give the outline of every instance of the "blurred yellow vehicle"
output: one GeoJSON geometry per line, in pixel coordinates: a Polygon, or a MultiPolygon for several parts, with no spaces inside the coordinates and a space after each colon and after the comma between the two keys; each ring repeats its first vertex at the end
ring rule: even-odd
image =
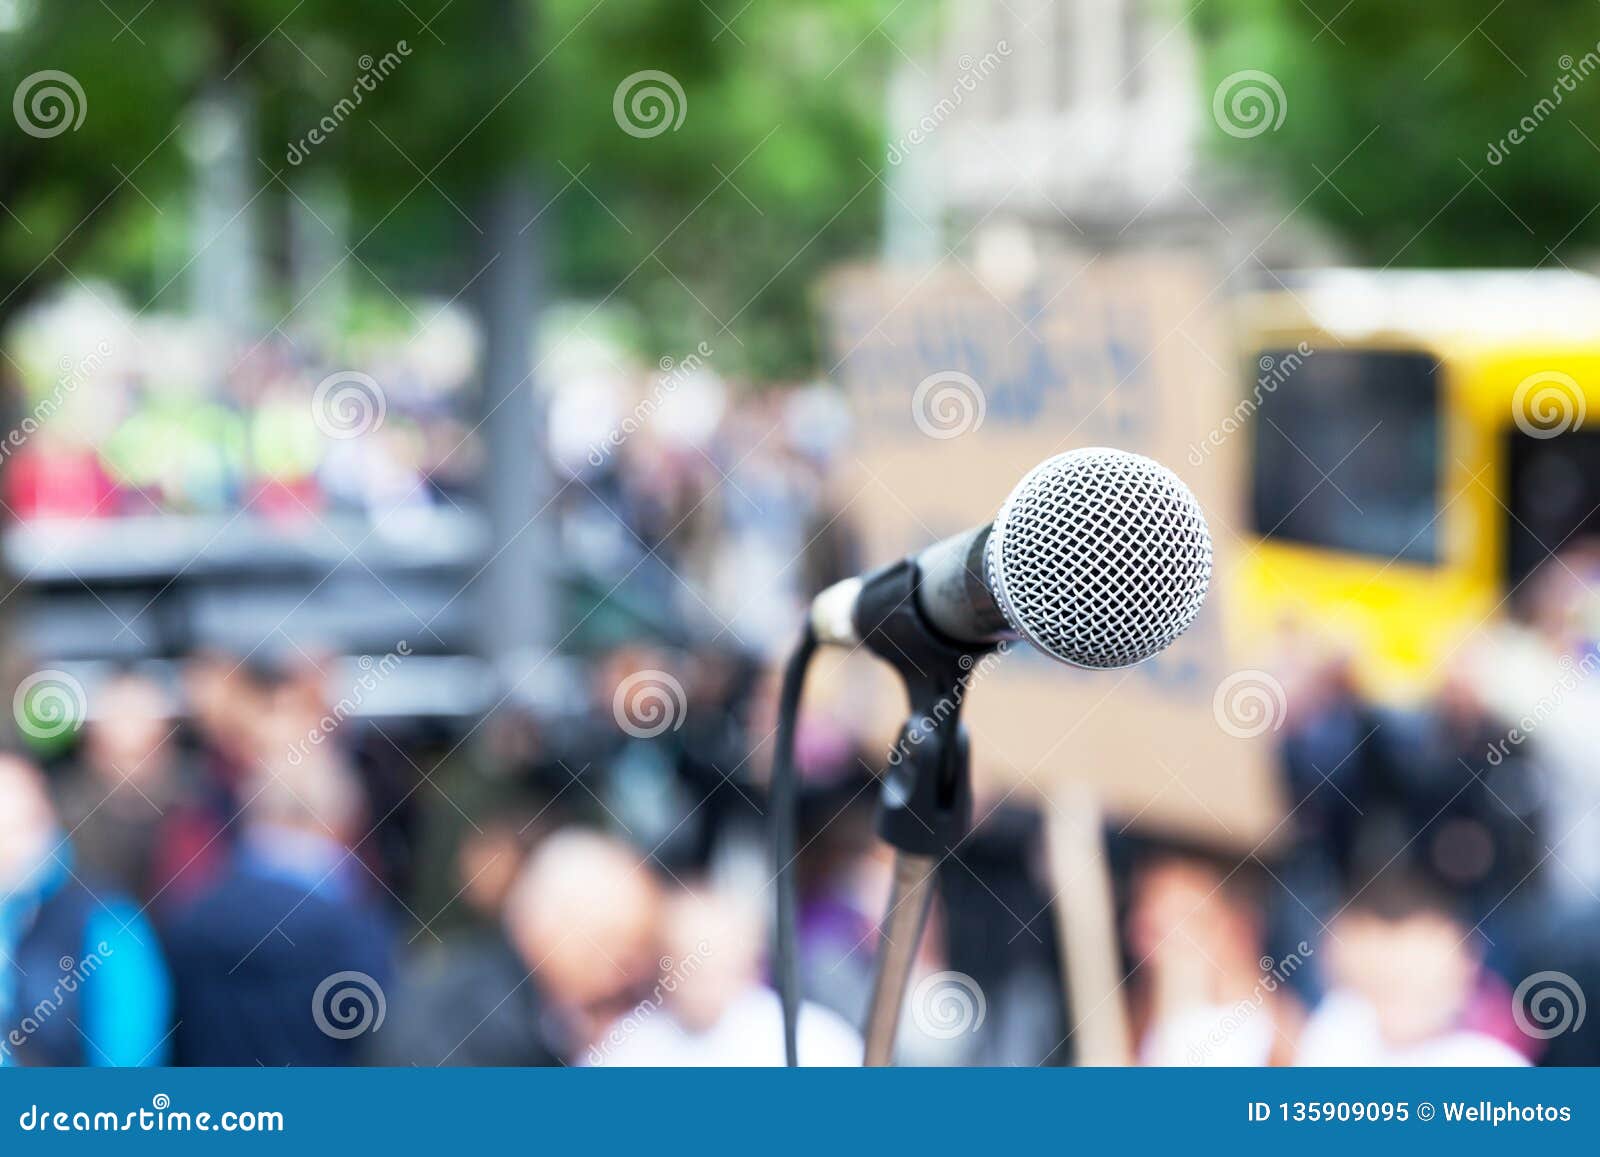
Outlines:
{"type": "Polygon", "coordinates": [[[1307,631],[1349,651],[1364,691],[1390,701],[1411,699],[1435,687],[1473,630],[1513,606],[1518,589],[1542,561],[1600,528],[1600,280],[1571,272],[1407,272],[1328,270],[1285,279],[1279,289],[1241,299],[1240,330],[1251,380],[1235,415],[1251,439],[1249,489],[1250,535],[1231,584],[1231,618],[1252,646],[1269,647],[1286,628],[1307,631]]]}

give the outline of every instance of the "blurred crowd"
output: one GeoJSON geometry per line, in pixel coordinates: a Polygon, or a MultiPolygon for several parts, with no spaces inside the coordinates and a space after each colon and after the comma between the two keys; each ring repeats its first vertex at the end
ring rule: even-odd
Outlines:
{"type": "MultiPolygon", "coordinates": [[[[173,683],[129,665],[89,688],[87,721],[68,746],[0,757],[0,1064],[778,1064],[781,1012],[770,978],[766,771],[774,719],[774,665],[810,592],[860,566],[836,482],[849,428],[836,394],[815,385],[737,397],[695,353],[628,391],[611,389],[579,351],[554,369],[579,387],[551,399],[563,623],[575,624],[546,680],[502,701],[483,721],[440,732],[341,712],[335,665],[309,650],[184,655],[173,683]]],[[[1600,605],[1588,591],[1597,556],[1575,548],[1530,579],[1513,616],[1462,649],[1437,695],[1402,709],[1365,698],[1348,657],[1292,639],[1281,662],[1289,713],[1278,736],[1288,813],[1272,841],[1251,853],[1108,830],[1132,1058],[1147,1064],[1596,1063],[1600,1041],[1583,1019],[1555,1034],[1519,990],[1529,976],[1558,972],[1576,991],[1600,991],[1600,746],[1595,740],[1600,605]]],[[[1019,796],[979,803],[976,831],[939,869],[939,894],[917,972],[900,1039],[903,1062],[936,1064],[1070,1064],[1078,1057],[1039,813],[1019,796]]],[[[872,825],[884,755],[845,713],[818,706],[800,720],[801,1058],[809,1064],[856,1064],[891,862],[872,825]]]]}
{"type": "MultiPolygon", "coordinates": [[[[621,426],[624,410],[553,424],[551,454],[565,465],[550,512],[565,563],[558,590],[575,629],[539,684],[506,698],[480,723],[423,726],[351,713],[338,659],[301,640],[245,653],[203,649],[158,666],[120,665],[86,689],[87,718],[68,743],[13,744],[0,773],[0,952],[14,967],[0,982],[0,1020],[11,1028],[0,1064],[557,1064],[774,1063],[781,1060],[781,1009],[767,981],[768,864],[761,736],[770,732],[766,665],[775,639],[791,630],[804,591],[845,564],[825,492],[836,397],[812,390],[776,391],[733,407],[706,403],[722,384],[695,364],[638,384],[656,400],[648,430],[621,426]],[[713,423],[675,424],[671,405],[679,389],[713,423]]],[[[861,1042],[846,1016],[819,1002],[801,1016],[801,1053],[811,1063],[854,1064],[861,1042]]],[[[130,513],[121,501],[48,510],[49,514],[130,513]]],[[[168,508],[190,490],[158,494],[141,485],[129,491],[168,508]]]]}
{"type": "Polygon", "coordinates": [[[1353,657],[1300,636],[1290,639],[1281,662],[1288,712],[1280,733],[1282,774],[1290,810],[1270,847],[1241,860],[1198,848],[1128,850],[1128,945],[1142,1058],[1161,1064],[1339,1064],[1471,1065],[1600,1063],[1600,1032],[1586,1018],[1586,994],[1600,989],[1600,683],[1600,599],[1594,547],[1577,542],[1548,561],[1516,590],[1504,620],[1487,624],[1453,652],[1438,690],[1423,702],[1400,707],[1363,696],[1353,657]]]}
{"type": "Polygon", "coordinates": [[[0,493],[10,517],[84,519],[155,514],[228,515],[246,506],[262,516],[333,510],[379,514],[397,507],[452,501],[467,488],[477,450],[462,402],[476,359],[476,332],[458,309],[421,304],[429,315],[362,316],[335,333],[267,334],[251,345],[231,342],[207,323],[186,316],[142,315],[124,306],[115,290],[102,286],[57,296],[31,309],[8,335],[18,394],[8,419],[0,493]]]}

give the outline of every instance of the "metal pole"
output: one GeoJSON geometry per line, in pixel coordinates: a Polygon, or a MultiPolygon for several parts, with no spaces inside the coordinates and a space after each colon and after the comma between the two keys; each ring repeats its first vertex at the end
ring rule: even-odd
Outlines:
{"type": "MultiPolygon", "coordinates": [[[[478,613],[482,654],[491,661],[504,689],[514,685],[531,665],[541,660],[555,636],[548,514],[536,518],[551,493],[543,420],[534,381],[535,331],[543,294],[533,178],[524,140],[512,135],[504,141],[506,156],[485,197],[479,303],[484,342],[481,434],[486,448],[483,500],[489,529],[488,564],[479,581],[478,613]]],[[[501,0],[487,24],[496,31],[483,65],[497,69],[514,81],[524,70],[531,47],[530,6],[522,0],[501,0]]]]}
{"type": "Polygon", "coordinates": [[[897,852],[894,863],[893,886],[882,928],[879,963],[866,1025],[865,1066],[880,1067],[891,1064],[905,995],[931,903],[936,863],[934,857],[897,852]]]}

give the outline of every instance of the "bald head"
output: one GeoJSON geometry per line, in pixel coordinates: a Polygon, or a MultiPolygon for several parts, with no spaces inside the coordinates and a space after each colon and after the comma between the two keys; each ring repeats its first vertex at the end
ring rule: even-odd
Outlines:
{"type": "Polygon", "coordinates": [[[20,885],[48,854],[56,837],[58,821],[43,775],[34,765],[18,756],[0,754],[0,899],[20,885]]]}
{"type": "Polygon", "coordinates": [[[567,828],[539,843],[511,890],[506,903],[506,926],[514,945],[546,993],[568,1008],[592,1008],[625,995],[655,976],[661,902],[660,886],[641,855],[624,842],[588,830],[567,828]]]}

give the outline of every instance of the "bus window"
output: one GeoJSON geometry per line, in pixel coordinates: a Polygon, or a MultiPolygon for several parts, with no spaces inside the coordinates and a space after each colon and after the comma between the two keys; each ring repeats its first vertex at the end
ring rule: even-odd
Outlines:
{"type": "Polygon", "coordinates": [[[1262,350],[1254,365],[1294,366],[1276,382],[1264,374],[1251,395],[1260,399],[1254,423],[1253,513],[1256,530],[1260,535],[1343,551],[1414,562],[1436,563],[1441,424],[1438,361],[1422,353],[1345,350],[1262,350]]]}
{"type": "Polygon", "coordinates": [[[1514,588],[1553,553],[1572,548],[1600,531],[1600,431],[1577,429],[1549,439],[1534,438],[1513,427],[1507,432],[1509,480],[1506,520],[1507,580],[1514,588]]]}

